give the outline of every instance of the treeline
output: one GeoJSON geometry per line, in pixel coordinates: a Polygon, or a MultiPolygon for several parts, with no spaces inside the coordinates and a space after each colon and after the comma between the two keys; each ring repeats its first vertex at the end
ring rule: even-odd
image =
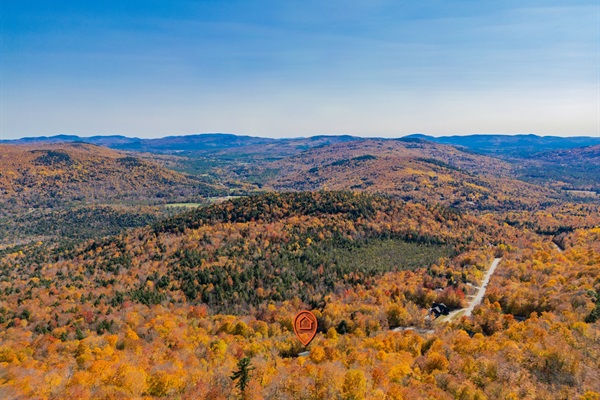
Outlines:
{"type": "MultiPolygon", "coordinates": [[[[154,230],[156,234],[164,232],[173,233],[182,232],[186,229],[196,229],[205,224],[224,223],[242,223],[256,221],[266,223],[281,219],[297,216],[316,216],[342,214],[346,218],[354,221],[360,218],[372,218],[376,212],[388,213],[393,212],[400,212],[406,205],[390,196],[378,195],[348,191],[303,191],[299,192],[274,192],[237,198],[209,207],[199,208],[156,224],[154,230]]],[[[435,212],[439,218],[446,220],[457,220],[461,218],[461,211],[440,205],[426,206],[431,212],[435,212]]]]}
{"type": "Polygon", "coordinates": [[[155,233],[167,232],[171,233],[182,232],[186,229],[196,229],[205,224],[226,223],[242,223],[254,221],[260,221],[265,223],[294,216],[305,216],[333,214],[343,214],[354,220],[360,216],[367,218],[373,215],[377,209],[383,210],[386,203],[391,205],[391,200],[381,197],[351,192],[336,192],[323,191],[319,192],[295,192],[281,193],[273,192],[265,194],[237,198],[209,207],[199,208],[164,221],[155,226],[155,233]]]}

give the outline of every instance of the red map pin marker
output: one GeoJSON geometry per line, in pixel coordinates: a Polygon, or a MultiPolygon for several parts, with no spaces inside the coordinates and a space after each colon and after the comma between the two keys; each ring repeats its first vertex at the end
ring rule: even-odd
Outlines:
{"type": "Polygon", "coordinates": [[[303,311],[298,312],[294,320],[294,325],[293,323],[294,330],[298,338],[305,347],[312,341],[316,334],[317,330],[317,319],[313,313],[304,309],[303,311]]]}

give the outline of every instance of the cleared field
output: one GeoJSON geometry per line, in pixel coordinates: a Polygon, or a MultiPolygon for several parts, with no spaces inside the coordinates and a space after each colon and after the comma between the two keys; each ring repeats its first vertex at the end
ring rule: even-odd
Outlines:
{"type": "Polygon", "coordinates": [[[218,203],[232,199],[238,198],[243,196],[223,196],[221,197],[212,197],[207,200],[211,203],[218,203]]]}
{"type": "Polygon", "coordinates": [[[201,206],[204,204],[198,203],[172,203],[168,204],[165,204],[165,207],[170,208],[182,207],[185,208],[196,208],[201,206]]]}

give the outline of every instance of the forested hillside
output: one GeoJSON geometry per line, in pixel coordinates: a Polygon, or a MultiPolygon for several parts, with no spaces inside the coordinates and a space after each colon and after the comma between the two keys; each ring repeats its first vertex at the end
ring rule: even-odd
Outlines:
{"type": "Polygon", "coordinates": [[[444,207],[407,204],[383,197],[343,192],[270,194],[237,199],[189,212],[127,235],[88,242],[75,249],[57,249],[52,253],[40,252],[41,246],[32,246],[26,256],[7,259],[3,265],[7,280],[14,285],[20,280],[24,283],[38,274],[36,265],[52,265],[43,275],[49,286],[40,287],[42,291],[53,290],[87,281],[86,288],[99,290],[97,303],[113,307],[129,300],[149,304],[162,302],[204,304],[214,311],[243,314],[265,302],[299,299],[315,307],[323,305],[327,295],[358,285],[371,287],[375,277],[389,271],[430,266],[440,258],[503,240],[498,226],[491,226],[444,207]]]}
{"type": "Polygon", "coordinates": [[[388,193],[408,201],[440,203],[464,209],[491,210],[505,210],[532,209],[543,203],[559,203],[560,193],[542,186],[529,184],[515,179],[512,165],[499,159],[467,153],[449,146],[414,139],[393,141],[385,140],[369,140],[339,144],[308,150],[296,156],[274,162],[270,166],[278,169],[278,176],[267,181],[266,185],[278,190],[314,190],[321,189],[338,190],[346,188],[374,193],[388,193]]]}
{"type": "MultiPolygon", "coordinates": [[[[182,201],[227,194],[241,195],[272,190],[352,190],[391,194],[409,201],[424,201],[475,210],[534,210],[538,204],[553,205],[572,200],[598,203],[596,175],[593,166],[597,164],[597,146],[577,148],[578,140],[562,142],[557,138],[499,136],[497,146],[512,145],[526,139],[530,146],[547,141],[549,148],[568,146],[566,151],[527,153],[524,157],[502,153],[502,159],[476,154],[466,148],[457,148],[417,137],[394,139],[368,139],[345,136],[320,136],[308,138],[274,140],[230,135],[208,134],[147,140],[137,140],[120,137],[95,137],[88,140],[114,147],[124,146],[131,151],[125,154],[97,147],[97,154],[122,159],[115,171],[127,172],[126,182],[96,185],[96,194],[88,187],[90,181],[107,179],[115,166],[109,163],[104,166],[108,172],[103,178],[96,173],[86,177],[86,168],[75,173],[69,167],[79,168],[79,164],[53,157],[36,160],[24,157],[24,164],[53,164],[57,169],[79,177],[71,182],[71,188],[59,188],[45,183],[48,193],[42,196],[49,205],[56,205],[65,200],[82,199],[131,198],[131,191],[136,190],[142,194],[139,198],[166,199],[178,198],[182,201]],[[148,174],[157,164],[164,168],[159,172],[148,174]],[[155,179],[153,193],[145,183],[155,179]],[[196,189],[190,191],[190,176],[196,189]],[[173,169],[185,175],[174,174],[173,169]],[[77,192],[90,192],[84,196],[77,192]]],[[[40,146],[66,146],[70,151],[92,145],[70,142],[78,137],[56,137],[47,141],[63,140],[67,142],[50,144],[25,141],[33,151],[40,146]]],[[[24,173],[35,176],[19,177],[19,184],[27,181],[29,186],[40,179],[40,174],[28,167],[24,173]]],[[[476,138],[488,147],[494,145],[493,138],[476,138]]],[[[89,157],[89,152],[81,157],[89,157]]]]}
{"type": "Polygon", "coordinates": [[[3,397],[82,398],[167,397],[225,399],[241,394],[230,377],[242,357],[249,357],[254,369],[243,395],[251,399],[476,398],[594,398],[600,393],[597,338],[600,334],[598,305],[600,255],[598,229],[576,229],[562,238],[563,252],[533,231],[506,224],[494,215],[476,217],[440,206],[427,206],[353,192],[304,192],[240,198],[193,211],[117,237],[88,241],[77,246],[48,248],[40,243],[3,251],[0,261],[0,361],[4,369],[0,391],[3,397]],[[473,318],[459,318],[447,326],[433,323],[425,317],[432,302],[443,302],[453,308],[463,307],[494,256],[503,256],[498,272],[492,279],[483,305],[475,309],[473,318]],[[319,332],[305,357],[297,357],[302,350],[290,324],[297,309],[311,308],[319,320],[319,332]],[[389,330],[398,327],[428,328],[422,332],[389,330]]]}
{"type": "Polygon", "coordinates": [[[33,210],[28,212],[0,217],[0,249],[3,244],[7,246],[34,241],[78,240],[96,238],[117,234],[127,229],[148,225],[158,220],[163,214],[159,208],[147,206],[93,205],[85,206],[61,208],[46,210],[33,210]]]}
{"type": "Polygon", "coordinates": [[[44,208],[63,207],[69,203],[82,204],[112,202],[141,202],[150,200],[171,199],[205,196],[211,194],[219,193],[217,189],[190,177],[163,168],[150,162],[122,153],[93,145],[79,143],[27,146],[0,145],[0,187],[2,212],[27,208],[44,208]]]}
{"type": "Polygon", "coordinates": [[[564,150],[538,153],[525,162],[517,172],[523,179],[538,183],[548,183],[557,188],[567,191],[571,190],[570,194],[596,199],[600,196],[600,145],[585,147],[564,150]],[[588,191],[592,193],[582,193],[578,191],[588,191]]]}

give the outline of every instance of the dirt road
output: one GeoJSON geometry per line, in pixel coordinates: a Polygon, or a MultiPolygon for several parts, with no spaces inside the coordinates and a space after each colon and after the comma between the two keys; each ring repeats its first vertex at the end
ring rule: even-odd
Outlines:
{"type": "Polygon", "coordinates": [[[490,279],[502,258],[495,258],[492,263],[485,276],[476,294],[467,307],[453,311],[449,315],[445,316],[441,316],[436,319],[436,323],[443,322],[449,322],[456,318],[463,316],[470,316],[474,308],[482,302],[490,279]]]}
{"type": "Polygon", "coordinates": [[[482,301],[486,291],[488,283],[489,283],[490,279],[502,258],[495,258],[492,263],[486,274],[481,286],[478,291],[475,297],[471,302],[467,308],[464,315],[466,316],[470,316],[475,306],[479,305],[482,301]]]}
{"type": "MultiPolygon", "coordinates": [[[[502,258],[495,258],[491,264],[476,294],[467,307],[453,311],[448,316],[440,316],[435,320],[435,324],[446,322],[450,322],[454,319],[463,316],[470,316],[474,308],[482,302],[488,285],[492,275],[493,275],[501,259],[502,258]]],[[[434,333],[434,330],[430,328],[410,327],[397,327],[391,330],[394,332],[406,331],[410,330],[420,334],[430,334],[434,333]]],[[[300,353],[297,356],[307,356],[311,353],[308,351],[300,353]]]]}

